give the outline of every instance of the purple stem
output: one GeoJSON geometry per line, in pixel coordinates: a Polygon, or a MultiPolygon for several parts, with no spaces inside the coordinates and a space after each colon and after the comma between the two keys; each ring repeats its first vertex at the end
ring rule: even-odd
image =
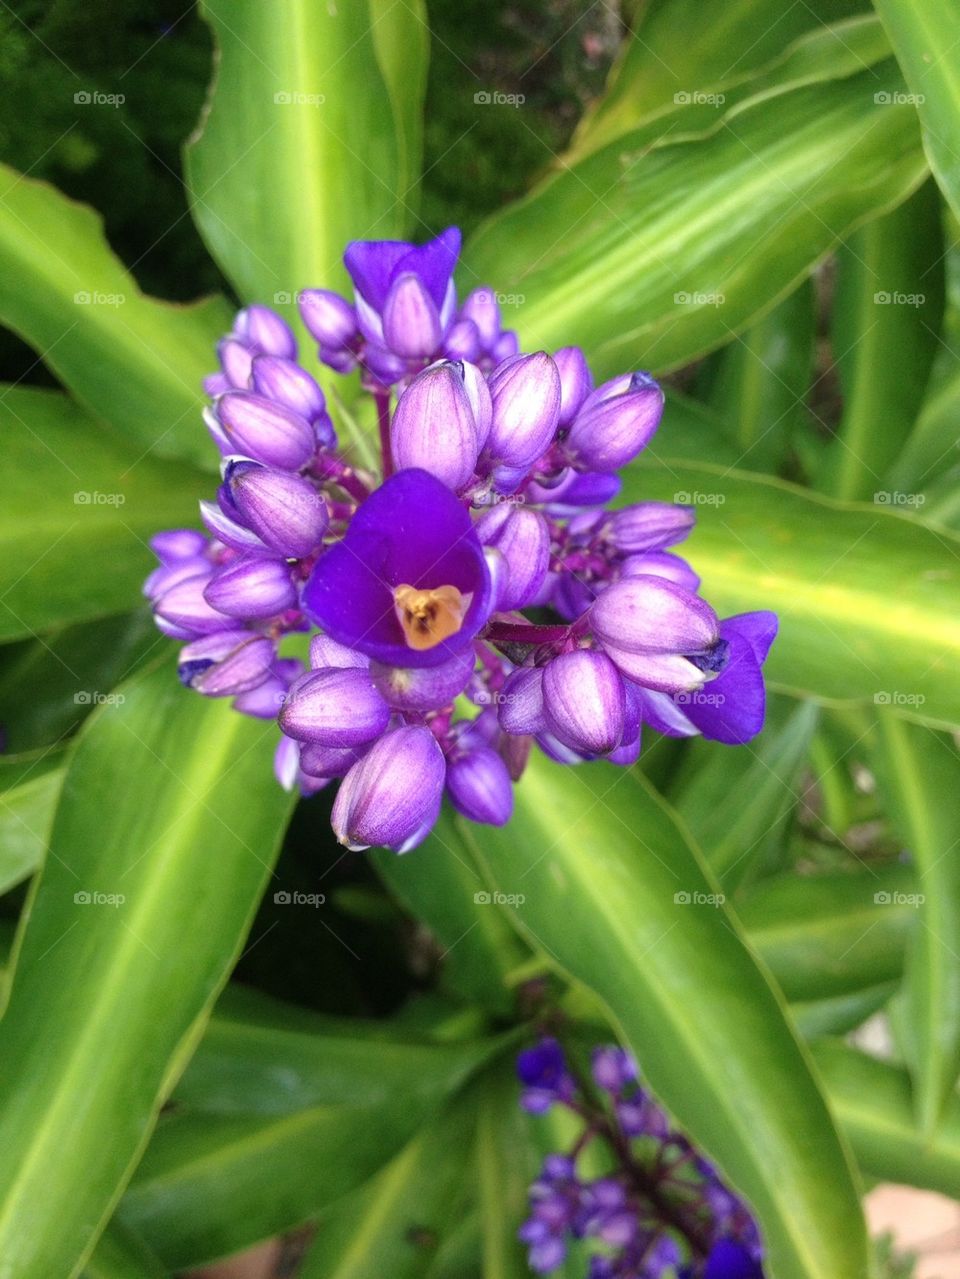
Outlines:
{"type": "Polygon", "coordinates": [[[482,636],[491,642],[538,644],[561,642],[570,636],[571,628],[568,624],[542,625],[493,621],[489,624],[482,636]]]}

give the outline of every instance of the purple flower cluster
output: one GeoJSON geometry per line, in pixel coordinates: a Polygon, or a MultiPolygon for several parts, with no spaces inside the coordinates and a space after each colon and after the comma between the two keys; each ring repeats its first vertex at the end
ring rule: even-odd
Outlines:
{"type": "Polygon", "coordinates": [[[587,1279],[763,1279],[762,1250],[756,1225],[747,1207],[725,1186],[716,1171],[684,1137],[671,1128],[667,1115],[637,1083],[637,1069],[631,1057],[616,1046],[597,1047],[592,1056],[592,1088],[575,1079],[560,1043],[549,1037],[519,1055],[517,1072],[524,1087],[520,1103],[532,1114],[542,1114],[556,1104],[567,1108],[582,1120],[583,1128],[570,1152],[549,1154],[530,1190],[530,1215],[520,1228],[519,1237],[528,1246],[530,1268],[544,1275],[564,1264],[571,1240],[589,1240],[593,1245],[587,1279]],[[603,1150],[604,1174],[587,1179],[578,1173],[578,1160],[589,1145],[595,1170],[597,1147],[603,1150]]]}
{"type": "Polygon", "coordinates": [[[764,716],[763,662],[776,630],[776,617],[763,611],[722,620],[698,594],[699,578],[673,550],[694,524],[690,508],[651,501],[609,511],[621,483],[614,472],[642,451],[660,422],[664,395],[649,373],[629,373],[597,386],[579,348],[521,354],[490,290],[475,290],[459,308],[452,278],[460,237],[453,228],[423,247],[393,242],[353,242],[344,257],[356,289],[354,303],[322,289],[300,294],[301,315],[324,363],[343,374],[358,367],[380,427],[382,474],[361,470],[339,451],[324,392],[298,358],[296,337],[281,316],[258,304],[243,310],[219,346],[220,370],[207,379],[206,424],[222,455],[222,480],[215,501],[200,503],[207,534],[177,529],[152,542],[161,564],[145,585],[161,630],[184,643],[179,668],[184,683],[207,696],[229,696],[242,713],[279,719],[278,777],[308,794],[341,778],[332,820],[338,838],[353,849],[382,844],[404,852],[422,840],[437,818],[443,796],[472,821],[504,824],[532,743],[565,764],[602,757],[626,766],[639,756],[642,723],[664,733],[744,742],[760,731],[764,716]],[[312,634],[308,667],[290,652],[297,633],[312,634]]]}

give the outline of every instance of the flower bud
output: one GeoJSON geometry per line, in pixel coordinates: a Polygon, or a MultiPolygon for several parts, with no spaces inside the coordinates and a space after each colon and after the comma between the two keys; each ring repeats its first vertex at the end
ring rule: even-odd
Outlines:
{"type": "Polygon", "coordinates": [[[559,740],[577,750],[599,755],[608,753],[620,744],[625,724],[625,695],[621,676],[614,664],[602,652],[580,649],[558,656],[545,667],[542,686],[544,714],[548,728],[559,740]]]}
{"type": "Polygon", "coordinates": [[[308,462],[316,450],[316,441],[310,423],[298,413],[252,392],[232,391],[217,400],[216,413],[220,425],[235,451],[262,463],[294,472],[308,462]]]}
{"type": "Polygon", "coordinates": [[[459,315],[461,319],[471,321],[475,326],[482,351],[491,351],[499,338],[501,330],[501,315],[494,291],[488,287],[481,287],[468,294],[460,309],[459,315]]]}
{"type": "Polygon", "coordinates": [[[444,340],[443,351],[446,358],[455,361],[461,360],[476,361],[481,353],[481,346],[476,327],[470,319],[459,319],[452,325],[444,340]]]}
{"type": "Polygon", "coordinates": [[[471,821],[500,826],[509,821],[513,808],[513,790],[509,772],[502,758],[490,746],[480,746],[454,759],[448,764],[446,779],[447,790],[454,807],[471,821]]]}
{"type": "Polygon", "coordinates": [[[482,448],[487,440],[492,422],[492,402],[487,380],[480,369],[474,364],[467,361],[458,362],[462,375],[464,389],[473,414],[477,432],[478,447],[482,448]]]}
{"type": "Polygon", "coordinates": [[[542,685],[543,679],[543,668],[520,668],[508,677],[499,695],[499,722],[505,732],[519,735],[541,732],[545,727],[542,685]]]}
{"type": "Polygon", "coordinates": [[[464,690],[473,672],[475,657],[472,649],[467,649],[439,665],[430,667],[400,668],[375,661],[370,664],[370,675],[374,685],[389,705],[402,711],[426,711],[438,709],[448,704],[464,690]]]}
{"type": "Polygon", "coordinates": [[[671,694],[693,691],[702,687],[704,682],[704,673],[687,658],[676,654],[653,654],[629,652],[606,644],[603,649],[625,677],[646,689],[671,694]]]}
{"type": "Polygon", "coordinates": [[[499,584],[496,608],[502,611],[510,611],[527,605],[539,593],[549,567],[550,551],[550,531],[542,515],[512,503],[502,503],[482,516],[475,526],[481,541],[485,546],[498,549],[504,558],[506,570],[499,584]]]}
{"type": "Polygon", "coordinates": [[[151,573],[145,581],[142,589],[145,597],[152,601],[156,600],[178,583],[199,575],[206,581],[211,572],[211,561],[204,555],[197,555],[167,564],[163,563],[151,573]]]}
{"type": "Polygon", "coordinates": [[[647,444],[659,425],[664,403],[663,393],[656,381],[647,373],[636,373],[607,382],[587,397],[563,441],[564,452],[580,469],[615,471],[635,456],[647,444]]]}
{"type": "Polygon", "coordinates": [[[368,668],[371,660],[366,656],[348,648],[321,632],[314,635],[310,642],[309,656],[311,669],[322,669],[327,667],[340,668],[368,668]]]}
{"type": "Polygon", "coordinates": [[[474,473],[479,449],[476,424],[464,386],[461,366],[443,361],[432,366],[417,376],[400,396],[390,427],[391,450],[397,469],[418,468],[428,471],[455,491],[463,486],[474,473]]]}
{"type": "Polygon", "coordinates": [[[662,549],[685,539],[694,525],[696,517],[693,507],[660,502],[649,501],[632,505],[614,512],[609,521],[607,541],[619,551],[631,554],[662,549]]]}
{"type": "Polygon", "coordinates": [[[295,359],[297,354],[297,343],[292,330],[283,318],[269,308],[255,303],[239,313],[234,324],[234,334],[257,353],[274,355],[289,359],[295,359]]]}
{"type": "Polygon", "coordinates": [[[365,368],[385,386],[391,385],[406,376],[408,371],[406,363],[403,359],[381,345],[371,342],[365,348],[363,359],[365,368]]]}
{"type": "Polygon", "coordinates": [[[352,767],[341,784],[333,807],[332,824],[338,839],[352,850],[384,845],[403,853],[425,836],[439,812],[446,769],[443,753],[433,734],[425,727],[407,726],[399,728],[379,739],[362,759],[352,767]]]}
{"type": "Polygon", "coordinates": [[[529,501],[547,503],[552,514],[563,516],[572,514],[584,507],[603,506],[617,496],[622,486],[620,478],[614,474],[598,472],[577,472],[567,467],[562,474],[559,483],[549,486],[541,482],[532,484],[529,489],[529,501]]]}
{"type": "Polygon", "coordinates": [[[328,523],[328,511],[323,497],[308,480],[288,472],[241,463],[228,468],[226,484],[238,515],[268,546],[286,556],[299,558],[309,554],[321,543],[328,523]]]}
{"type": "Polygon", "coordinates": [[[254,352],[249,346],[235,338],[228,337],[218,342],[217,353],[225,376],[230,387],[240,389],[248,389],[254,352]]]}
{"type": "Polygon", "coordinates": [[[330,353],[336,352],[354,340],[357,334],[357,324],[355,310],[344,298],[332,291],[321,289],[307,289],[300,292],[298,299],[300,314],[305,326],[322,348],[328,349],[330,353]]]}
{"type": "Polygon", "coordinates": [[[571,346],[563,348],[555,353],[553,357],[560,378],[561,398],[558,426],[562,428],[570,425],[593,386],[593,379],[586,359],[580,347],[571,346]]]}
{"type": "Polygon", "coordinates": [[[210,576],[210,568],[205,572],[173,583],[155,600],[154,609],[156,616],[170,623],[182,633],[199,636],[233,628],[234,621],[212,607],[205,599],[204,591],[210,576]]]}
{"type": "Polygon", "coordinates": [[[178,529],[161,532],[150,539],[149,545],[162,564],[170,565],[203,555],[209,546],[208,540],[202,532],[192,529],[178,529]]]}
{"type": "Polygon", "coordinates": [[[257,718],[275,720],[285,700],[289,687],[303,672],[303,665],[297,658],[275,660],[269,674],[262,684],[237,696],[233,703],[233,708],[238,712],[257,718]]]}
{"type": "MultiPolygon", "coordinates": [[[[214,537],[225,545],[243,552],[262,552],[267,550],[266,544],[251,530],[239,524],[230,516],[225,513],[221,505],[216,502],[201,501],[199,505],[202,520],[214,537]]],[[[235,510],[231,499],[228,509],[235,510]]]]}
{"type": "Polygon", "coordinates": [[[663,551],[653,551],[629,556],[619,565],[619,574],[622,579],[641,576],[659,576],[673,582],[683,589],[693,594],[697,593],[700,583],[700,579],[687,562],[677,555],[663,551]]]}
{"type": "Polygon", "coordinates": [[[489,353],[495,367],[503,361],[517,355],[519,350],[519,339],[514,331],[504,331],[500,335],[489,353]]]}
{"type": "Polygon", "coordinates": [[[493,408],[493,419],[486,447],[488,453],[495,463],[509,467],[519,467],[531,464],[545,452],[555,435],[560,404],[560,379],[555,365],[547,354],[540,352],[520,357],[492,375],[490,386],[493,408]]]}
{"type": "Polygon", "coordinates": [[[324,415],[326,407],[324,394],[315,379],[295,362],[274,356],[256,356],[251,365],[251,388],[261,396],[279,403],[297,413],[311,423],[324,415]]]}
{"type": "Polygon", "coordinates": [[[407,359],[427,358],[435,353],[441,338],[441,325],[437,307],[419,276],[413,273],[403,273],[392,282],[383,309],[383,333],[386,346],[397,355],[407,359]]]}
{"type": "Polygon", "coordinates": [[[265,636],[246,630],[232,630],[213,635],[208,635],[184,647],[179,655],[178,674],[184,684],[207,696],[234,696],[256,687],[268,677],[275,655],[274,642],[265,636]]]}
{"type": "Polygon", "coordinates": [[[300,750],[299,765],[303,772],[311,776],[330,778],[343,777],[365,752],[366,747],[333,747],[320,745],[313,743],[304,743],[300,750]]]}
{"type": "Polygon", "coordinates": [[[606,586],[592,606],[590,616],[593,632],[605,647],[641,654],[695,654],[707,652],[718,641],[719,623],[715,613],[704,601],[660,577],[626,579],[606,586]]]}
{"type": "Polygon", "coordinates": [[[296,606],[297,593],[292,581],[289,567],[284,560],[257,556],[232,561],[216,571],[204,591],[205,598],[214,608],[231,617],[257,619],[268,618],[296,606]]]}
{"type": "Polygon", "coordinates": [[[374,687],[367,671],[356,668],[329,668],[308,672],[292,685],[279,718],[280,727],[289,737],[326,746],[349,747],[361,745],[379,736],[386,728],[390,718],[390,709],[374,687]]]}

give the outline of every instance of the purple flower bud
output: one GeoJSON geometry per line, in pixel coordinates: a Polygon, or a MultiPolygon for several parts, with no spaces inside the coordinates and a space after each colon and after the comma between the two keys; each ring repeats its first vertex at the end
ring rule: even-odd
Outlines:
{"type": "Polygon", "coordinates": [[[291,578],[290,568],[284,560],[258,556],[252,556],[234,561],[217,570],[205,588],[204,595],[208,603],[230,617],[257,619],[267,618],[294,607],[297,602],[297,593],[291,578]]]}
{"type": "Polygon", "coordinates": [[[659,576],[673,582],[688,592],[695,594],[700,586],[700,579],[687,562],[678,556],[664,551],[653,551],[629,556],[619,565],[619,574],[622,579],[641,576],[659,576]]]}
{"type": "Polygon", "coordinates": [[[461,367],[448,361],[432,366],[417,376],[400,396],[390,427],[391,450],[397,468],[422,468],[456,491],[474,474],[479,450],[476,422],[465,390],[461,367]]]}
{"type": "MultiPolygon", "coordinates": [[[[202,416],[203,420],[214,442],[223,456],[229,455],[236,452],[234,443],[225,432],[218,419],[214,407],[207,406],[203,409],[202,416]]],[[[231,391],[228,383],[224,389],[225,393],[231,391]]]]}
{"type": "Polygon", "coordinates": [[[161,532],[150,539],[150,546],[162,564],[169,565],[203,555],[207,550],[209,543],[203,533],[192,529],[178,529],[161,532]]]}
{"type": "Polygon", "coordinates": [[[297,353],[297,342],[288,324],[275,312],[261,304],[254,304],[237,314],[234,325],[234,334],[258,353],[274,355],[295,360],[297,353]]]}
{"type": "Polygon", "coordinates": [[[245,390],[250,386],[250,369],[253,362],[254,353],[245,342],[240,342],[235,338],[225,338],[217,344],[217,354],[220,359],[220,365],[230,386],[245,390]]]}
{"type": "Polygon", "coordinates": [[[199,505],[203,522],[216,539],[225,545],[242,552],[264,552],[268,549],[263,541],[251,530],[241,525],[225,513],[220,505],[214,502],[201,501],[199,505]]]}
{"type": "Polygon", "coordinates": [[[619,552],[632,553],[660,550],[685,539],[694,525],[696,517],[693,507],[651,501],[632,505],[617,511],[610,518],[607,539],[619,552]]]}
{"type": "Polygon", "coordinates": [[[292,685],[279,718],[281,730],[295,739],[326,746],[351,747],[365,744],[383,733],[390,719],[390,709],[373,685],[368,672],[357,668],[331,668],[308,672],[292,685]]]}
{"type": "Polygon", "coordinates": [[[498,721],[505,732],[519,735],[541,732],[545,727],[543,699],[543,668],[521,668],[508,677],[499,696],[498,721]]]}
{"type": "Polygon", "coordinates": [[[661,577],[627,579],[613,583],[604,589],[592,606],[590,616],[593,632],[605,646],[640,654],[703,654],[715,645],[719,636],[719,622],[714,612],[704,601],[661,577]]]}
{"type": "Polygon", "coordinates": [[[471,321],[474,325],[478,334],[481,349],[488,352],[492,350],[499,337],[501,329],[501,315],[494,291],[486,286],[472,291],[465,299],[460,310],[460,318],[471,321]]]}
{"type": "Polygon", "coordinates": [[[392,281],[383,309],[383,333],[386,344],[395,354],[408,359],[425,358],[435,354],[441,337],[440,319],[437,307],[419,276],[413,273],[403,273],[392,281]]]}
{"type": "Polygon", "coordinates": [[[426,727],[408,726],[399,728],[380,738],[363,758],[352,767],[341,784],[333,807],[332,824],[339,841],[352,849],[384,845],[403,853],[427,834],[439,811],[446,769],[443,753],[433,734],[426,727]]]}
{"type": "Polygon", "coordinates": [[[306,464],[315,453],[316,440],[309,422],[299,414],[252,392],[232,391],[221,397],[216,404],[217,419],[235,451],[262,463],[293,471],[306,464]]]}
{"type": "Polygon", "coordinates": [[[370,666],[370,675],[376,688],[387,703],[403,711],[425,711],[438,709],[448,704],[463,691],[470,679],[475,663],[474,650],[467,648],[436,667],[402,668],[373,661],[370,666]]]}
{"type": "Polygon", "coordinates": [[[301,746],[299,759],[301,771],[311,776],[330,778],[345,776],[351,767],[363,756],[368,747],[335,747],[320,745],[313,743],[305,743],[301,746]]]}
{"type": "MultiPolygon", "coordinates": [[[[606,644],[605,651],[624,676],[647,689],[658,692],[674,694],[693,691],[702,687],[704,682],[704,674],[686,657],[674,654],[649,654],[629,652],[606,644]]],[[[655,724],[659,732],[664,730],[655,724]]]]}
{"type": "Polygon", "coordinates": [[[579,347],[572,346],[563,348],[555,353],[553,358],[558,370],[561,387],[561,401],[558,426],[562,428],[570,425],[593,386],[593,379],[585,356],[579,347]]]}
{"type": "Polygon", "coordinates": [[[209,577],[211,570],[211,561],[204,555],[199,555],[168,564],[162,564],[149,575],[143,586],[143,594],[152,601],[157,600],[176,584],[199,575],[205,580],[209,577]]]}
{"type": "Polygon", "coordinates": [[[321,347],[333,352],[340,350],[357,336],[357,324],[355,310],[344,298],[332,291],[321,289],[308,289],[300,292],[298,300],[301,317],[305,326],[321,347]]]}
{"type": "Polygon", "coordinates": [[[363,358],[366,368],[385,386],[390,385],[404,377],[408,371],[406,362],[387,348],[371,342],[366,347],[363,358]]]}
{"type": "Polygon", "coordinates": [[[664,401],[662,390],[650,374],[639,373],[618,378],[604,384],[586,398],[563,443],[564,452],[579,468],[613,472],[633,458],[647,444],[659,425],[664,401]]]}
{"type": "Polygon", "coordinates": [[[235,624],[233,620],[212,607],[205,599],[204,591],[210,576],[210,569],[206,572],[175,582],[156,599],[154,609],[157,617],[169,622],[182,633],[199,636],[233,628],[235,624]]]}
{"type": "Polygon", "coordinates": [[[495,463],[513,468],[531,464],[544,453],[555,435],[560,404],[560,379],[555,365],[547,354],[540,352],[520,357],[492,375],[490,385],[493,407],[493,420],[486,446],[487,451],[495,463]]]}
{"type": "Polygon", "coordinates": [[[368,657],[339,643],[323,633],[317,633],[310,641],[310,665],[312,669],[321,669],[329,667],[340,668],[368,668],[371,661],[368,657]]]}
{"type": "Polygon", "coordinates": [[[529,501],[546,503],[551,513],[562,516],[576,513],[580,508],[605,505],[617,496],[622,486],[620,478],[613,474],[598,472],[577,472],[568,468],[563,472],[559,484],[549,487],[542,482],[532,484],[528,490],[529,501]]]}
{"type": "Polygon", "coordinates": [[[518,609],[530,603],[541,589],[549,567],[550,551],[550,533],[545,519],[537,512],[525,509],[512,503],[503,503],[482,516],[475,525],[481,541],[485,546],[497,549],[505,559],[506,571],[498,584],[497,609],[503,611],[518,609]]]}
{"type": "Polygon", "coordinates": [[[233,708],[239,712],[257,718],[275,720],[286,698],[288,688],[295,679],[304,672],[302,664],[297,658],[276,660],[266,680],[255,688],[238,695],[233,702],[233,708]]]}
{"type": "Polygon", "coordinates": [[[321,543],[328,524],[328,511],[323,497],[308,480],[288,472],[240,463],[227,468],[226,484],[238,515],[268,546],[284,555],[298,558],[307,555],[321,543]]]}
{"type": "Polygon", "coordinates": [[[499,336],[490,353],[494,365],[498,365],[503,361],[517,355],[519,348],[519,339],[514,331],[504,331],[499,336]]]}
{"type": "Polygon", "coordinates": [[[315,379],[295,362],[274,356],[258,356],[253,360],[251,368],[252,389],[260,395],[283,405],[312,423],[325,413],[326,404],[323,392],[315,379]]]}
{"type": "Polygon", "coordinates": [[[476,361],[481,353],[481,346],[479,337],[476,327],[470,319],[459,319],[452,325],[444,341],[444,355],[449,359],[455,361],[459,360],[476,361]]]}
{"type": "Polygon", "coordinates": [[[487,381],[481,370],[474,364],[467,361],[460,361],[459,366],[462,374],[464,390],[471,408],[476,426],[478,444],[481,449],[487,440],[492,422],[492,400],[487,381]]]}
{"type": "Polygon", "coordinates": [[[454,807],[472,821],[500,826],[509,821],[513,807],[513,790],[510,775],[506,765],[498,753],[488,746],[482,746],[451,760],[447,770],[447,790],[454,807]]]}
{"type": "Polygon", "coordinates": [[[608,753],[619,745],[623,734],[625,717],[625,695],[621,676],[615,665],[601,652],[579,649],[556,658],[545,667],[543,678],[543,705],[547,727],[559,740],[577,750],[599,755],[608,753]]]}
{"type": "Polygon", "coordinates": [[[596,1048],[592,1055],[592,1075],[598,1087],[612,1094],[620,1092],[626,1085],[635,1081],[637,1077],[636,1063],[630,1054],[615,1045],[596,1048]]]}
{"type": "Polygon", "coordinates": [[[231,384],[228,378],[222,372],[208,375],[202,379],[202,386],[205,394],[211,398],[218,397],[231,389],[231,384]]]}
{"type": "Polygon", "coordinates": [[[256,687],[268,677],[275,655],[274,643],[265,636],[245,630],[232,630],[213,635],[208,635],[184,647],[179,655],[178,674],[184,684],[207,696],[234,696],[256,687]]]}

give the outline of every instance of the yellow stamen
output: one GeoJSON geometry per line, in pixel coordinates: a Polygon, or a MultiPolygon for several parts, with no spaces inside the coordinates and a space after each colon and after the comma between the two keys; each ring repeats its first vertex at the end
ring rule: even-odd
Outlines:
{"type": "Polygon", "coordinates": [[[473,595],[464,595],[455,587],[447,585],[425,591],[403,583],[394,589],[394,607],[408,646],[420,651],[429,649],[460,631],[473,595]]]}

